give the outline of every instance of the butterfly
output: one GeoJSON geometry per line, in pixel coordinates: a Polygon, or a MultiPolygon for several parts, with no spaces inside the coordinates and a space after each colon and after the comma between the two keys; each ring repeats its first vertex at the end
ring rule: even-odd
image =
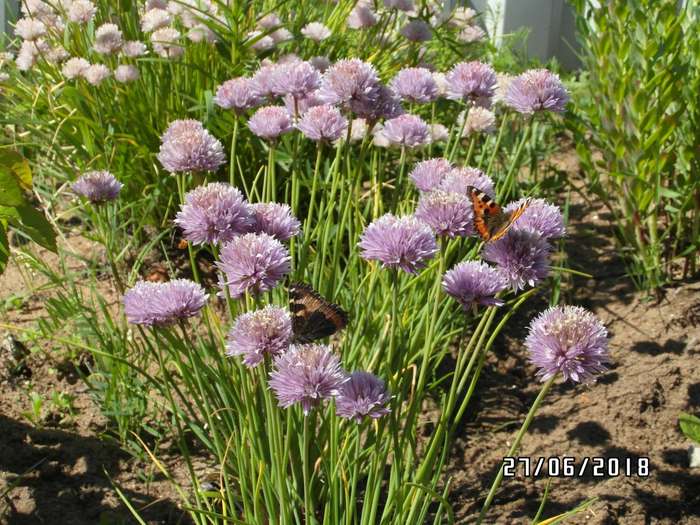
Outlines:
{"type": "Polygon", "coordinates": [[[484,192],[474,187],[469,186],[468,191],[472,201],[474,212],[474,227],[484,241],[486,242],[498,240],[504,236],[529,205],[529,200],[527,199],[517,208],[509,214],[505,214],[500,206],[496,203],[484,192]]]}
{"type": "Polygon", "coordinates": [[[307,284],[301,283],[291,283],[289,290],[290,304],[289,308],[292,314],[293,342],[298,343],[309,343],[315,340],[327,337],[343,329],[347,324],[348,320],[347,313],[339,306],[328,301],[307,284]]]}

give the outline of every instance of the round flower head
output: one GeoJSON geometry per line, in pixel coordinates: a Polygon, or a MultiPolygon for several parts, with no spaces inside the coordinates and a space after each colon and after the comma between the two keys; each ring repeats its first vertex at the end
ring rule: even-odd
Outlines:
{"type": "Polygon", "coordinates": [[[351,11],[347,19],[347,24],[350,29],[362,29],[371,27],[377,24],[378,19],[372,8],[372,4],[367,1],[359,1],[351,11]]]}
{"type": "Polygon", "coordinates": [[[256,30],[250,32],[246,35],[251,49],[261,52],[271,49],[275,46],[275,41],[272,37],[268,35],[264,35],[261,31],[256,30]]]}
{"type": "Polygon", "coordinates": [[[404,147],[416,147],[425,145],[430,142],[430,129],[426,123],[419,116],[406,114],[389,120],[385,122],[381,133],[391,144],[404,147]]]}
{"type": "Polygon", "coordinates": [[[300,97],[294,97],[290,95],[283,96],[283,101],[289,114],[294,116],[295,119],[298,119],[300,115],[304,115],[307,111],[313,107],[323,105],[323,102],[318,97],[318,90],[306,94],[308,95],[300,97]]]}
{"type": "Polygon", "coordinates": [[[81,176],[76,182],[71,185],[71,189],[77,194],[84,197],[94,204],[98,204],[117,199],[123,186],[109,171],[91,171],[81,176]]]}
{"type": "Polygon", "coordinates": [[[491,306],[501,306],[504,302],[494,296],[508,287],[505,279],[496,269],[480,261],[465,261],[458,264],[445,273],[442,284],[444,291],[455,299],[467,310],[476,305],[491,306]]]}
{"type": "Polygon", "coordinates": [[[254,90],[261,99],[274,97],[272,85],[276,70],[281,66],[278,64],[271,63],[262,65],[254,75],[252,78],[254,90]]]}
{"type": "Polygon", "coordinates": [[[486,32],[482,28],[477,25],[468,25],[459,32],[457,36],[458,40],[465,43],[470,43],[477,42],[483,40],[486,36],[486,32]]]}
{"type": "Polygon", "coordinates": [[[404,100],[415,103],[425,103],[430,102],[436,99],[438,95],[438,87],[430,71],[424,68],[405,68],[398,72],[391,82],[391,87],[399,97],[404,100]]]}
{"type": "Polygon", "coordinates": [[[214,103],[225,109],[233,109],[237,114],[254,107],[261,103],[262,99],[256,90],[254,81],[246,76],[232,79],[226,81],[218,87],[214,99],[214,103]]]}
{"type": "Polygon", "coordinates": [[[391,397],[387,391],[384,382],[376,376],[370,373],[362,371],[356,371],[351,374],[346,382],[341,386],[340,391],[335,401],[336,405],[336,414],[341,417],[353,420],[360,424],[366,417],[377,419],[391,412],[387,405],[391,397]]]}
{"type": "Polygon", "coordinates": [[[532,114],[543,111],[563,112],[570,96],[557,75],[545,69],[536,69],[527,71],[511,81],[504,97],[504,102],[519,113],[526,114],[532,114]]]}
{"type": "Polygon", "coordinates": [[[283,242],[288,240],[300,233],[300,222],[292,213],[291,208],[286,204],[270,202],[271,203],[258,203],[250,205],[251,210],[253,214],[253,222],[252,231],[255,233],[265,233],[283,242]]]}
{"type": "Polygon", "coordinates": [[[94,47],[95,51],[101,54],[110,54],[118,52],[123,44],[122,33],[115,24],[108,23],[100,26],[95,32],[95,38],[94,47]]]}
{"type": "Polygon", "coordinates": [[[149,33],[161,28],[169,26],[172,20],[171,14],[166,9],[154,8],[145,12],[141,19],[141,28],[144,33],[149,33]]]}
{"type": "Polygon", "coordinates": [[[361,257],[367,260],[379,260],[384,267],[401,269],[406,272],[414,274],[424,267],[427,260],[431,258],[437,251],[437,246],[434,235],[429,226],[412,216],[398,217],[391,214],[385,214],[367,226],[357,246],[361,249],[361,257]]]}
{"type": "Polygon", "coordinates": [[[117,67],[114,73],[114,76],[117,81],[123,83],[131,82],[137,80],[140,76],[138,68],[134,65],[129,64],[125,65],[121,65],[117,67]]]}
{"type": "Polygon", "coordinates": [[[291,259],[287,250],[280,241],[265,233],[258,234],[250,233],[235,238],[223,245],[217,266],[224,274],[219,283],[222,289],[227,286],[231,297],[238,298],[242,296],[247,292],[254,296],[272,289],[289,273],[291,259]]]}
{"type": "Polygon", "coordinates": [[[321,105],[310,108],[306,111],[296,127],[308,138],[314,141],[319,141],[332,142],[342,137],[346,132],[348,125],[348,121],[340,112],[336,107],[328,105],[321,105]]]}
{"type": "MultiPolygon", "coordinates": [[[[512,227],[513,230],[522,230],[526,229],[537,233],[546,239],[554,239],[563,237],[566,233],[563,216],[558,206],[547,203],[544,199],[529,199],[529,204],[525,209],[522,214],[514,223],[512,227]]],[[[523,204],[526,199],[521,199],[508,205],[503,209],[504,213],[510,213],[523,204]]]]}
{"type": "Polygon", "coordinates": [[[450,162],[443,158],[433,158],[417,163],[409,174],[409,176],[419,190],[423,192],[427,192],[435,190],[447,174],[452,170],[452,166],[450,162]]]}
{"type": "Polygon", "coordinates": [[[529,354],[529,359],[538,369],[537,375],[544,381],[561,372],[565,380],[577,382],[591,382],[595,375],[606,370],[606,364],[610,362],[609,357],[607,331],[599,319],[583,308],[575,306],[550,307],[531,322],[525,344],[529,354]]]}
{"type": "Polygon", "coordinates": [[[421,195],[415,214],[416,217],[431,227],[438,236],[454,237],[459,236],[468,236],[473,234],[473,208],[470,200],[466,195],[437,190],[421,195]]]}
{"type": "Polygon", "coordinates": [[[73,79],[78,78],[83,76],[86,69],[90,67],[90,63],[83,58],[74,57],[67,60],[64,64],[62,68],[62,75],[68,79],[73,79]]]}
{"type": "Polygon", "coordinates": [[[266,106],[257,110],[249,120],[248,125],[251,131],[257,136],[267,140],[274,140],[284,133],[291,131],[293,128],[290,115],[285,107],[275,106],[266,106]]]}
{"type": "Polygon", "coordinates": [[[74,0],[70,5],[67,12],[69,21],[78,24],[84,24],[89,22],[94,16],[96,12],[96,8],[92,2],[88,0],[74,0]]]}
{"type": "Polygon", "coordinates": [[[446,126],[438,123],[434,123],[430,125],[431,141],[433,143],[437,143],[446,141],[449,137],[449,131],[446,126]]]}
{"type": "Polygon", "coordinates": [[[328,27],[321,23],[317,22],[311,22],[303,27],[301,30],[302,35],[308,38],[317,42],[320,42],[330,37],[332,33],[328,27]]]}
{"type": "Polygon", "coordinates": [[[372,124],[382,118],[387,119],[392,119],[404,114],[400,98],[392,89],[380,84],[377,88],[374,98],[366,98],[350,102],[350,109],[357,114],[357,116],[363,118],[372,124]]]}
{"type": "Polygon", "coordinates": [[[482,255],[484,260],[495,263],[498,267],[499,271],[509,283],[514,292],[524,289],[528,286],[533,287],[548,276],[550,268],[548,260],[551,248],[547,241],[538,234],[527,230],[511,230],[503,238],[487,243],[482,255]]]}
{"type": "Polygon", "coordinates": [[[494,95],[497,84],[495,71],[489,65],[476,61],[470,62],[462,62],[455,65],[446,76],[447,88],[447,98],[455,100],[461,100],[469,102],[473,104],[490,107],[491,99],[494,95]]]}
{"type": "Polygon", "coordinates": [[[215,32],[214,32],[205,24],[201,23],[190,29],[187,33],[187,38],[191,41],[196,43],[203,42],[213,43],[217,42],[218,38],[215,32]]]}
{"type": "MultiPolygon", "coordinates": [[[[490,133],[495,130],[496,118],[494,113],[488,109],[477,106],[474,106],[469,109],[462,136],[467,137],[476,133],[490,133]]],[[[461,113],[459,119],[460,125],[464,118],[464,113],[461,113]]]]}
{"type": "Polygon", "coordinates": [[[401,28],[400,33],[403,36],[408,40],[414,42],[422,42],[429,41],[432,37],[432,31],[429,24],[422,20],[415,19],[409,22],[401,28]]]}
{"type": "Polygon", "coordinates": [[[129,57],[137,57],[145,55],[147,53],[147,49],[146,45],[142,42],[138,41],[126,41],[122,47],[121,52],[124,56],[129,57]]]}
{"type": "Polygon", "coordinates": [[[471,186],[477,188],[493,198],[495,196],[493,180],[479,169],[470,167],[464,168],[454,168],[446,174],[439,183],[438,188],[445,191],[453,192],[469,196],[469,192],[468,188],[471,186]]]}
{"type": "Polygon", "coordinates": [[[170,27],[164,27],[154,31],[151,35],[151,42],[155,53],[164,58],[178,58],[184,54],[184,48],[179,42],[181,35],[177,29],[170,27]]]}
{"type": "Polygon", "coordinates": [[[263,362],[265,356],[275,357],[287,351],[293,338],[291,316],[287,310],[270,305],[262,309],[240,315],[236,320],[228,335],[226,347],[228,356],[243,355],[243,364],[252,368],[263,362]]]}
{"type": "Polygon", "coordinates": [[[215,171],[225,162],[225,156],[222,144],[204,128],[202,124],[195,120],[177,120],[172,122],[162,137],[162,143],[157,158],[168,172],[173,173],[192,171],[194,172],[215,171]]]}
{"type": "Polygon", "coordinates": [[[286,408],[297,403],[301,404],[305,415],[324,400],[337,396],[342,385],[348,379],[337,358],[326,345],[308,344],[306,345],[292,345],[289,351],[275,358],[275,368],[270,375],[269,385],[274,392],[278,400],[279,406],[286,408]]]}
{"type": "Polygon", "coordinates": [[[196,188],[185,195],[185,202],[176,216],[175,223],[182,229],[185,239],[195,244],[215,244],[229,241],[237,235],[248,233],[254,224],[252,211],[240,191],[226,183],[214,182],[196,188]]]}
{"type": "Polygon", "coordinates": [[[84,69],[82,73],[83,77],[92,85],[97,86],[101,84],[104,80],[108,79],[111,75],[111,71],[103,64],[93,64],[84,69]]]}
{"type": "Polygon", "coordinates": [[[509,74],[497,72],[496,74],[497,78],[497,85],[495,94],[493,100],[494,103],[505,103],[505,97],[508,91],[509,86],[515,77],[509,74]]]}
{"type": "Polygon", "coordinates": [[[156,282],[140,281],[124,294],[123,300],[126,317],[129,323],[151,326],[166,326],[199,314],[209,298],[201,286],[187,279],[177,279],[168,282],[160,283],[156,282]]]}
{"type": "Polygon", "coordinates": [[[46,25],[39,20],[32,18],[23,18],[18,20],[15,26],[14,31],[16,35],[28,41],[33,41],[46,35],[46,25]]]}
{"type": "Polygon", "coordinates": [[[321,76],[318,70],[309,63],[301,61],[296,61],[291,63],[280,65],[273,70],[269,83],[272,94],[279,96],[290,95],[297,98],[302,97],[314,91],[319,87],[321,76]]]}
{"type": "Polygon", "coordinates": [[[319,92],[319,96],[325,103],[341,105],[351,107],[355,104],[375,103],[379,95],[379,80],[375,68],[370,64],[357,59],[343,59],[330,66],[323,75],[319,92]]]}
{"type": "Polygon", "coordinates": [[[58,45],[52,48],[46,56],[47,61],[54,64],[59,64],[67,60],[70,56],[67,50],[61,45],[58,45]]]}

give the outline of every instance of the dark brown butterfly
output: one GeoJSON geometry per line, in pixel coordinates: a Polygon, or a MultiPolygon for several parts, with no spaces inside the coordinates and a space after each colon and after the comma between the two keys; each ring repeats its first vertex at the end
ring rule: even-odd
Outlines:
{"type": "Polygon", "coordinates": [[[293,342],[298,343],[309,343],[315,340],[327,337],[343,329],[348,323],[347,313],[337,305],[329,302],[307,284],[301,283],[292,283],[289,289],[290,304],[289,308],[292,314],[293,342]]]}
{"type": "Polygon", "coordinates": [[[496,203],[484,192],[474,187],[469,187],[468,191],[472,201],[474,212],[474,227],[484,241],[486,242],[498,240],[504,236],[529,205],[529,200],[525,200],[519,207],[512,212],[508,214],[503,213],[501,207],[496,203]]]}

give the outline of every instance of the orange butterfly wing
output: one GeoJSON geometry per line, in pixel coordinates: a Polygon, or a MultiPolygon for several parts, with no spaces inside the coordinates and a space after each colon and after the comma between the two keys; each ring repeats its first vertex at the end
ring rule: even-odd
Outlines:
{"type": "Polygon", "coordinates": [[[516,209],[510,214],[507,221],[496,231],[491,234],[490,240],[493,241],[497,240],[501,238],[507,233],[514,223],[522,214],[525,210],[529,204],[529,201],[525,201],[516,209]]]}
{"type": "Polygon", "coordinates": [[[490,218],[497,216],[502,212],[500,206],[493,201],[484,192],[474,187],[470,187],[470,196],[472,201],[474,213],[474,227],[484,241],[488,241],[492,239],[492,233],[489,227],[490,218]]]}

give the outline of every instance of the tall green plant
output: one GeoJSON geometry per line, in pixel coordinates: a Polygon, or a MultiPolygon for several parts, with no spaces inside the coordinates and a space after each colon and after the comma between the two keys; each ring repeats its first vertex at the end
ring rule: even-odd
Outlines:
{"type": "Polygon", "coordinates": [[[581,56],[586,70],[574,95],[577,103],[569,121],[586,176],[587,186],[610,211],[620,245],[631,276],[640,287],[653,288],[662,285],[676,274],[678,261],[684,260],[684,273],[695,270],[700,242],[698,224],[700,220],[700,183],[698,157],[700,145],[700,103],[697,93],[700,71],[698,67],[699,41],[697,27],[697,2],[692,0],[680,6],[675,0],[617,0],[594,7],[586,0],[572,0],[577,13],[577,24],[583,47],[581,56]]]}

